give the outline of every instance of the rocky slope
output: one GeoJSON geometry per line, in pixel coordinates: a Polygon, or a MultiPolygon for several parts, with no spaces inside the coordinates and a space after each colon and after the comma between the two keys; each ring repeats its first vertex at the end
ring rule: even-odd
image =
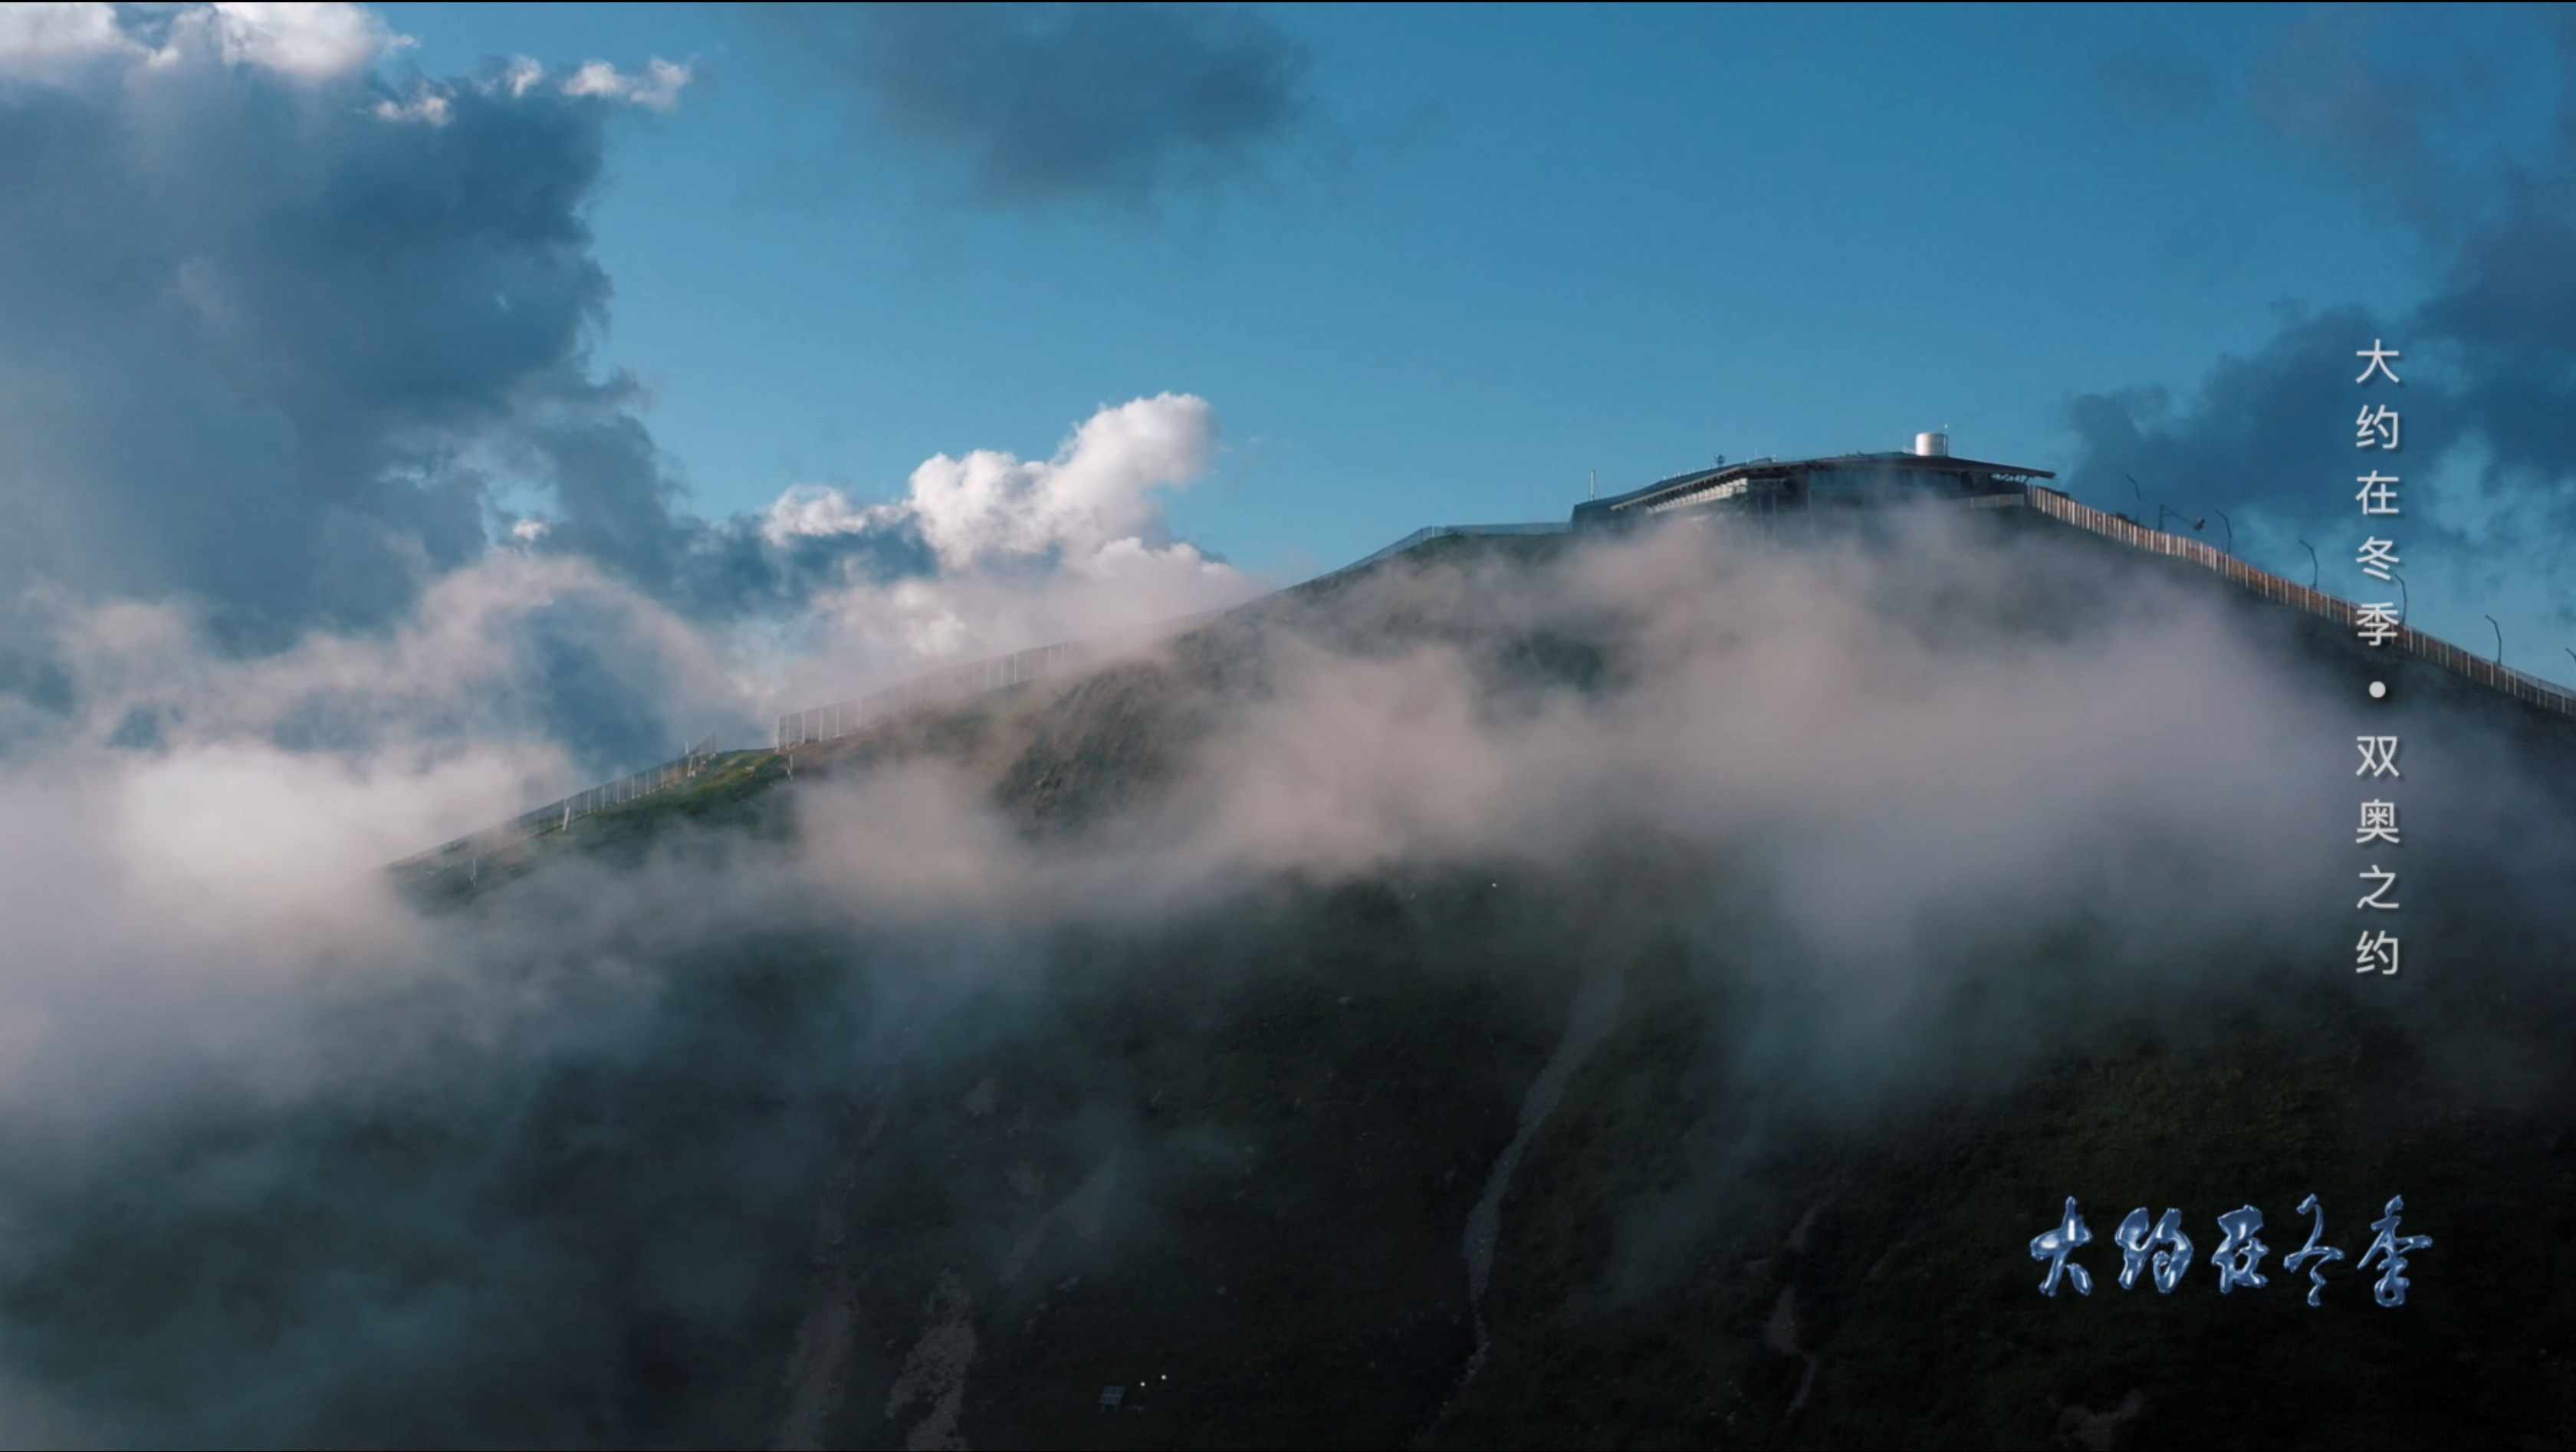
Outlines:
{"type": "MultiPolygon", "coordinates": [[[[1148,659],[902,721],[783,760],[744,752],[694,786],[408,886],[470,980],[549,1007],[515,1019],[435,976],[330,1009],[357,1044],[397,1012],[429,1046],[356,1090],[300,1099],[209,1093],[43,1190],[19,1185],[5,1306],[20,1372],[116,1441],[837,1446],[2561,1446],[2576,1425],[2576,1126],[2558,801],[2528,792],[2497,811],[2532,834],[2421,856],[2425,966],[2384,982],[2334,960],[2348,912],[2321,913],[2322,967],[2253,940],[2165,976],[2131,916],[2077,905],[2031,931],[1966,937],[1940,994],[1891,1006],[1887,1073],[1812,1061],[1797,1015],[1864,1011],[1784,990],[1764,837],[1701,837],[1652,821],[1549,859],[1492,844],[1338,873],[1254,863],[1126,911],[923,923],[887,905],[825,911],[799,862],[827,830],[823,804],[927,766],[976,795],[1033,861],[1113,857],[1172,812],[1244,703],[1292,689],[1307,652],[1386,662],[1433,644],[1455,654],[1491,720],[1629,692],[1658,666],[1617,610],[1510,597],[1563,542],[1454,540],[1194,633],[1148,659]],[[2314,1310],[2278,1259],[2305,1238],[2308,1193],[2351,1258],[2388,1196],[2428,1235],[2404,1309],[2380,1309],[2347,1258],[2314,1310]],[[2134,1204],[2181,1207],[2201,1256],[2175,1295],[2118,1289],[2111,1231],[2134,1204]],[[2028,1246],[2074,1194],[2091,1222],[2093,1294],[2042,1298],[2028,1246]],[[2218,1212],[2260,1205],[2272,1285],[2221,1297],[2209,1268],[2218,1212]]],[[[1977,587],[1913,618],[1935,638],[2008,617],[2012,641],[2078,637],[2121,608],[2082,583],[2107,566],[2084,542],[2001,542],[1999,569],[2054,550],[2067,567],[1977,587]]],[[[2486,743],[2514,782],[2566,782],[2566,725],[2414,670],[2392,676],[2422,729],[2486,743]]],[[[2318,627],[2229,598],[2218,605],[2304,691],[2339,700],[2384,665],[2318,627]]]]}

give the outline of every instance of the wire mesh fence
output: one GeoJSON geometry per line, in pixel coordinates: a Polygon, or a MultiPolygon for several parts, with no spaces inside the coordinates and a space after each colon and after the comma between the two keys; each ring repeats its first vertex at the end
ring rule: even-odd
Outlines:
{"type": "Polygon", "coordinates": [[[1465,536],[1480,537],[1551,535],[1569,533],[1572,527],[1569,522],[1536,522],[1528,523],[1436,525],[1424,527],[1350,564],[1315,577],[1319,581],[1364,569],[1381,561],[1406,552],[1434,539],[1465,536]]]}
{"type": "MultiPolygon", "coordinates": [[[[1092,640],[1049,645],[954,666],[845,702],[780,715],[773,747],[777,750],[846,736],[916,707],[961,699],[1058,674],[1215,619],[1236,607],[1226,607],[1092,640]]],[[[671,760],[531,810],[498,825],[393,863],[395,870],[417,868],[440,860],[489,852],[551,828],[567,829],[582,817],[682,785],[700,775],[722,749],[717,737],[711,736],[671,760]]]]}
{"type": "Polygon", "coordinates": [[[668,761],[526,812],[499,825],[452,841],[392,865],[399,870],[458,855],[487,852],[533,835],[550,825],[568,829],[576,819],[683,784],[701,774],[722,750],[719,737],[711,735],[668,761]]]}
{"type": "MultiPolygon", "coordinates": [[[[775,750],[841,738],[921,706],[964,698],[1036,680],[1101,661],[1155,639],[1178,634],[1241,608],[1229,606],[1090,640],[1047,645],[957,666],[843,702],[782,714],[776,719],[775,750]]],[[[1551,523],[1435,525],[1422,528],[1352,564],[1316,577],[1318,581],[1359,570],[1440,537],[1539,535],[1566,533],[1568,524],[1551,523]]]]}
{"type": "Polygon", "coordinates": [[[1035,681],[1099,663],[1153,641],[1187,631],[1241,607],[1229,606],[1087,640],[1047,645],[955,666],[846,701],[783,714],[777,718],[774,750],[846,737],[918,707],[959,700],[1035,681]]]}
{"type": "Polygon", "coordinates": [[[1103,647],[1084,642],[1067,642],[1030,649],[959,666],[838,703],[783,714],[776,719],[775,750],[842,737],[920,706],[977,695],[1055,675],[1100,656],[1103,647]]]}
{"type": "MultiPolygon", "coordinates": [[[[2363,619],[2360,606],[2250,566],[2204,543],[2155,530],[2080,503],[2055,490],[2033,485],[2026,492],[2026,503],[2041,514],[2145,551],[2197,563],[2264,597],[2359,630],[2363,619]]],[[[2576,716],[2576,695],[2402,624],[2391,631],[2390,640],[2409,653],[2462,676],[2544,708],[2576,716]]]]}
{"type": "MultiPolygon", "coordinates": [[[[1229,606],[1084,641],[1056,643],[953,666],[841,702],[785,713],[776,718],[773,750],[842,738],[919,707],[961,700],[1069,672],[1206,623],[1241,607],[1229,606]]],[[[672,760],[529,811],[498,826],[453,841],[393,864],[400,870],[463,854],[486,852],[552,827],[563,829],[585,816],[672,788],[697,777],[721,748],[712,737],[672,760]]],[[[1422,529],[1333,575],[1374,563],[1434,538],[1455,535],[1551,533],[1565,530],[1562,524],[1432,526],[1422,529]]]]}
{"type": "MultiPolygon", "coordinates": [[[[775,750],[845,737],[919,707],[960,700],[1066,673],[1215,619],[1236,607],[1227,607],[1093,640],[1052,644],[958,665],[846,701],[783,714],[776,720],[775,750]]],[[[2045,516],[2146,552],[2191,561],[2261,596],[2358,630],[2362,607],[2251,566],[2217,549],[2081,504],[2061,492],[2034,484],[2023,491],[1974,497],[1964,503],[1978,509],[2028,507],[2045,516]]],[[[403,860],[398,868],[492,848],[682,784],[702,773],[721,749],[713,736],[666,762],[532,810],[500,825],[403,860]]],[[[2576,695],[2402,624],[2389,637],[2407,653],[2546,709],[2576,716],[2576,695]]],[[[1437,538],[1462,535],[1529,535],[1564,532],[1562,524],[1429,526],[1321,579],[1364,567],[1437,538]]]]}

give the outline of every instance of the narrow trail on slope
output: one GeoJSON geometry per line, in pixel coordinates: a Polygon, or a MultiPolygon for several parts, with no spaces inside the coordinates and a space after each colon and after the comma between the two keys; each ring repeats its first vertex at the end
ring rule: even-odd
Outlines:
{"type": "Polygon", "coordinates": [[[860,1314],[855,1287],[854,1249],[847,1240],[846,1219],[849,1198],[856,1188],[861,1163],[884,1128],[892,1100],[896,1068],[887,1067],[867,1121],[825,1186],[811,1256],[816,1269],[814,1304],[801,1325],[783,1377],[788,1400],[771,1443],[772,1452],[815,1452],[822,1447],[825,1427],[846,1400],[845,1366],[855,1342],[860,1314]]]}
{"type": "Polygon", "coordinates": [[[1525,1149],[1560,1102],[1571,1079],[1616,1024],[1624,997],[1625,967],[1590,974],[1580,986],[1570,1008],[1565,1030],[1551,1057],[1532,1082],[1524,1098],[1516,1134],[1494,1162],[1482,1193],[1468,1216],[1461,1248],[1467,1265],[1476,1346],[1451,1398],[1452,1405],[1479,1373],[1488,1356],[1490,1340],[1482,1304],[1490,1279],[1500,1232],[1500,1207],[1525,1149]]]}
{"type": "Polygon", "coordinates": [[[926,1413],[905,1437],[906,1452],[965,1452],[969,1445],[959,1431],[967,1376],[979,1349],[973,1326],[973,1298],[954,1270],[942,1272],[925,1311],[927,1324],[888,1395],[884,1412],[890,1422],[909,1405],[922,1404],[926,1413]]]}

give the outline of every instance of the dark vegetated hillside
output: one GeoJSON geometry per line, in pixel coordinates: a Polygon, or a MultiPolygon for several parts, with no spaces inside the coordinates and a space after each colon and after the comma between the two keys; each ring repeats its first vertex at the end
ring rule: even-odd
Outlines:
{"type": "MultiPolygon", "coordinates": [[[[2458,841],[2423,864],[2422,967],[2358,980],[2335,955],[2348,914],[2324,912],[2316,966],[2247,953],[2167,986],[2095,967],[2154,954],[2123,914],[2085,915],[1989,957],[1963,938],[1955,993],[1904,1010],[1927,1065],[1845,1093],[1834,1062],[1773,1063],[1769,1027],[1807,1013],[1763,898],[1765,843],[1719,849],[1641,828],[1550,870],[1511,854],[1343,874],[1257,873],[1150,917],[928,931],[804,913],[790,872],[813,796],[931,760],[971,781],[1037,852],[1105,851],[1171,801],[1197,751],[1317,650],[1391,661],[1431,643],[1459,649],[1495,719],[1618,694],[1657,667],[1616,609],[1526,597],[1564,539],[1437,540],[1406,558],[1275,597],[1125,663],[917,715],[783,759],[741,752],[697,782],[414,885],[456,931],[508,937],[493,974],[567,1008],[538,1049],[430,1029],[447,1070],[275,1112],[241,1096],[208,1096],[62,1193],[6,1284],[18,1362],[127,1440],[445,1445],[1198,1446],[2563,1446],[2576,1422],[2576,1111],[2565,921],[2546,904],[2564,856],[2458,841]],[[2174,1295],[2119,1290],[2111,1231],[2135,1204],[2182,1207],[2199,1255],[2174,1295]],[[1479,1362],[1467,1227],[1553,1055],[1563,1088],[1503,1179],[1479,1362]],[[2402,1192],[2421,1251],[2407,1307],[2382,1310],[2352,1266],[2386,1197],[2402,1192]],[[2043,1298],[2027,1248],[2071,1194],[2085,1207],[2094,1293],[2043,1298]],[[2216,1294],[2214,1215],[2250,1201],[2265,1211],[2269,1288],[2216,1294]],[[2304,1240],[2311,1191],[2345,1254],[2316,1310],[2278,1258],[2304,1240]],[[582,886],[634,878],[654,895],[591,923],[582,886]],[[1596,1039],[1569,1030],[1586,983],[1616,985],[1596,1039]],[[685,905],[696,882],[744,900],[685,905]]],[[[2524,780],[2567,783],[2568,724],[2366,651],[2321,624],[2230,596],[2245,629],[2337,701],[2386,677],[2411,723],[2511,755],[2524,780]]],[[[2120,611],[2090,577],[2132,565],[2089,540],[2049,538],[2048,569],[1951,600],[1937,579],[1890,605],[1924,633],[2063,640],[2120,611]]],[[[473,1021],[422,987],[424,1023],[473,1021]]]]}

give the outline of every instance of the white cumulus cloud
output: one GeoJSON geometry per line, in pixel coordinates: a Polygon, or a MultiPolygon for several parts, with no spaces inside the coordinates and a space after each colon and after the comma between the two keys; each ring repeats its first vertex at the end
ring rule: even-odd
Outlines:
{"type": "Polygon", "coordinates": [[[1062,554],[1070,563],[1160,523],[1160,510],[1150,491],[1185,485],[1207,472],[1219,437],[1214,411],[1203,398],[1167,393],[1099,411],[1070,437],[1049,461],[1024,461],[1000,451],[976,451],[961,459],[939,455],[913,471],[910,501],[925,535],[945,565],[959,569],[990,557],[1062,554]]]}
{"type": "Polygon", "coordinates": [[[142,53],[121,29],[112,6],[102,3],[68,3],[60,4],[0,4],[0,77],[54,79],[105,58],[142,53]]]}
{"type": "Polygon", "coordinates": [[[362,73],[391,51],[415,44],[364,7],[342,3],[228,3],[183,6],[156,16],[148,7],[121,8],[101,3],[0,4],[0,76],[63,82],[100,62],[147,63],[165,68],[201,59],[263,69],[298,81],[323,82],[362,73]]]}
{"type": "Polygon", "coordinates": [[[853,583],[817,598],[815,653],[791,667],[782,686],[794,705],[835,697],[924,668],[1045,644],[1098,637],[1241,602],[1261,592],[1259,581],[1169,534],[1160,495],[1203,479],[1213,463],[1219,434],[1214,408],[1196,395],[1166,393],[1102,408],[1073,431],[1048,460],[1027,460],[997,449],[933,457],[914,470],[902,501],[863,506],[836,489],[807,485],[788,490],[759,517],[760,532],[773,547],[820,537],[915,529],[937,562],[933,574],[884,582],[853,583]]]}
{"type": "Polygon", "coordinates": [[[675,107],[678,93],[692,78],[691,66],[654,58],[639,73],[623,74],[607,61],[593,61],[583,65],[563,82],[562,89],[567,95],[621,100],[657,111],[668,111],[675,107]]]}
{"type": "Polygon", "coordinates": [[[304,80],[327,80],[366,70],[388,51],[416,43],[393,32],[381,18],[357,5],[340,3],[221,3],[182,17],[207,26],[227,63],[256,65],[304,80]]]}
{"type": "Polygon", "coordinates": [[[783,545],[798,537],[817,537],[856,533],[900,520],[904,512],[903,506],[863,506],[855,504],[842,492],[827,486],[801,485],[788,489],[760,515],[761,535],[774,545],[783,545]]]}

